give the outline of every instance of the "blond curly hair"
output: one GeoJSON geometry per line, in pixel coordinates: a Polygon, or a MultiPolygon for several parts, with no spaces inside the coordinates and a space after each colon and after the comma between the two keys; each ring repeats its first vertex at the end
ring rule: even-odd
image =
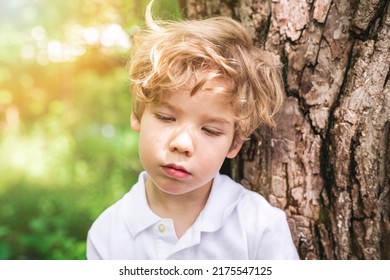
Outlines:
{"type": "Polygon", "coordinates": [[[133,112],[139,120],[147,104],[158,103],[163,97],[177,89],[184,86],[192,85],[191,94],[195,94],[200,89],[210,80],[216,78],[222,78],[226,80],[226,87],[213,89],[214,92],[226,94],[236,111],[235,136],[245,140],[261,125],[272,127],[276,126],[273,117],[280,108],[284,100],[283,84],[281,74],[281,63],[275,55],[254,46],[252,40],[242,25],[229,17],[215,17],[203,20],[159,21],[153,19],[151,13],[152,0],[146,10],[146,27],[139,30],[133,39],[129,69],[133,107],[133,112]],[[205,73],[199,80],[197,73],[205,73]]]}

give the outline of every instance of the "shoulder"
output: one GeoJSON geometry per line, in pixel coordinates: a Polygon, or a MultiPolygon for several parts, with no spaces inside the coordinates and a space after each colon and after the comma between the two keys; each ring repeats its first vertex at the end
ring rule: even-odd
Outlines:
{"type": "Polygon", "coordinates": [[[108,230],[110,225],[116,226],[119,220],[123,220],[134,219],[138,217],[137,214],[131,209],[137,209],[142,213],[147,204],[145,195],[144,182],[145,172],[142,172],[139,176],[138,180],[131,188],[128,192],[124,194],[122,198],[104,210],[98,217],[92,225],[91,230],[108,230]]]}
{"type": "Polygon", "coordinates": [[[268,219],[271,217],[285,217],[284,211],[276,207],[271,205],[262,195],[253,191],[243,188],[238,203],[238,209],[248,213],[248,211],[254,214],[258,215],[258,218],[265,217],[263,218],[268,219]]]}
{"type": "Polygon", "coordinates": [[[121,234],[129,232],[128,226],[126,223],[126,219],[131,218],[132,213],[137,212],[132,210],[133,201],[141,201],[137,197],[137,193],[140,192],[139,188],[136,183],[122,198],[104,210],[93,223],[88,232],[87,241],[87,259],[108,259],[111,254],[112,246],[121,234]]]}
{"type": "Polygon", "coordinates": [[[247,213],[253,213],[261,214],[263,216],[271,215],[284,216],[284,212],[280,209],[271,205],[263,196],[255,192],[245,188],[244,186],[238,183],[233,180],[228,176],[224,175],[218,175],[216,178],[216,184],[220,186],[221,190],[225,195],[234,196],[235,198],[236,206],[238,210],[247,213]]]}
{"type": "Polygon", "coordinates": [[[260,194],[242,187],[242,190],[238,199],[236,209],[237,213],[241,220],[243,225],[246,227],[248,235],[256,239],[262,237],[266,236],[267,232],[272,232],[281,230],[286,231],[285,225],[287,224],[286,214],[283,210],[273,206],[260,194]]]}
{"type": "Polygon", "coordinates": [[[217,188],[213,194],[212,202],[217,203],[214,201],[218,200],[218,205],[224,208],[224,217],[231,217],[227,212],[231,213],[235,212],[241,222],[247,229],[250,232],[254,231],[257,236],[262,232],[272,227],[279,226],[277,224],[286,222],[286,216],[284,211],[271,205],[262,195],[253,191],[247,189],[227,176],[218,174],[215,179],[215,184],[217,188]]]}
{"type": "Polygon", "coordinates": [[[117,215],[122,203],[123,203],[123,198],[122,198],[104,210],[96,219],[93,223],[90,229],[90,232],[96,231],[103,232],[108,229],[117,215]]]}
{"type": "Polygon", "coordinates": [[[108,259],[110,255],[110,250],[109,246],[111,237],[112,228],[116,223],[115,221],[118,217],[118,210],[123,200],[120,200],[102,212],[99,216],[93,223],[91,227],[88,232],[87,239],[87,246],[86,251],[87,255],[87,259],[108,259]]]}
{"type": "MultiPolygon", "coordinates": [[[[241,185],[235,182],[229,178],[225,178],[225,182],[231,187],[229,189],[236,191],[237,197],[235,211],[238,218],[238,226],[242,227],[245,233],[250,255],[257,259],[299,259],[291,237],[291,233],[287,221],[285,211],[273,206],[261,195],[245,188],[241,185]]],[[[234,215],[230,218],[234,219],[234,215]]]]}
{"type": "Polygon", "coordinates": [[[96,219],[93,223],[88,233],[88,238],[93,238],[105,239],[109,237],[112,227],[117,226],[119,218],[120,220],[122,215],[120,210],[128,205],[129,198],[131,194],[131,190],[125,194],[122,198],[104,210],[96,219]]]}

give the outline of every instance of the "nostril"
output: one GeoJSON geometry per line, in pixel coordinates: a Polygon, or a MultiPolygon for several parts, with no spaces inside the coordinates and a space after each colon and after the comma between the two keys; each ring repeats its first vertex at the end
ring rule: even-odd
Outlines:
{"type": "Polygon", "coordinates": [[[193,154],[194,148],[193,142],[191,138],[191,137],[181,134],[176,137],[170,142],[169,149],[171,152],[175,152],[184,153],[188,156],[190,156],[193,154]]]}

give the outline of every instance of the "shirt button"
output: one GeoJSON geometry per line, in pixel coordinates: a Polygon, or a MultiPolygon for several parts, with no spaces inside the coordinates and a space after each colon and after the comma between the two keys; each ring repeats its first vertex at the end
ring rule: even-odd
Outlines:
{"type": "Polygon", "coordinates": [[[163,224],[159,224],[158,227],[158,231],[161,233],[165,232],[165,226],[163,224]]]}

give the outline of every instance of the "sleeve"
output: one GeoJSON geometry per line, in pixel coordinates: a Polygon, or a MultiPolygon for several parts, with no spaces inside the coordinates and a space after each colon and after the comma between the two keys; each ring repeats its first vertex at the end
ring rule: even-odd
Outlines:
{"type": "Polygon", "coordinates": [[[287,222],[285,213],[281,209],[274,208],[273,210],[274,214],[271,216],[263,233],[260,241],[256,256],[256,259],[275,260],[299,260],[299,256],[296,249],[292,239],[290,230],[287,222]]]}
{"type": "Polygon", "coordinates": [[[97,249],[97,247],[93,241],[93,239],[91,236],[91,232],[89,232],[88,235],[87,239],[86,252],[86,256],[87,260],[100,260],[104,259],[102,257],[99,253],[97,249]]]}
{"type": "Polygon", "coordinates": [[[96,260],[107,259],[109,258],[110,236],[110,231],[112,219],[112,207],[107,208],[94,222],[88,232],[86,248],[86,256],[88,260],[96,260]]]}

